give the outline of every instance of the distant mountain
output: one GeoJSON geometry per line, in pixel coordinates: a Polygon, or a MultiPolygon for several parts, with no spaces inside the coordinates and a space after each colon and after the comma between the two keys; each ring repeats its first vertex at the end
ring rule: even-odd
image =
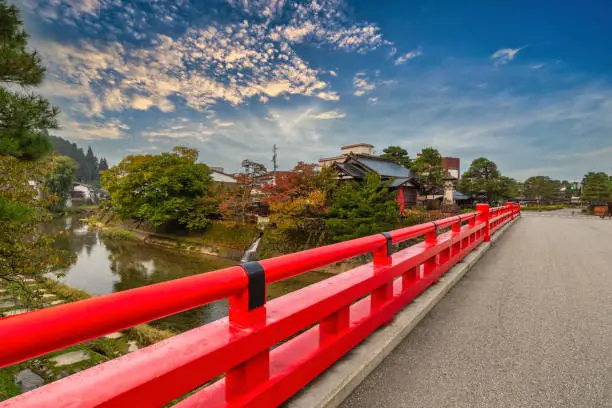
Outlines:
{"type": "Polygon", "coordinates": [[[75,143],[70,142],[60,137],[50,135],[49,137],[53,145],[54,149],[58,154],[72,158],[77,164],[77,168],[75,176],[77,181],[89,184],[99,184],[99,172],[108,168],[107,160],[104,158],[99,159],[94,155],[90,145],[85,153],[84,150],[75,143]]]}

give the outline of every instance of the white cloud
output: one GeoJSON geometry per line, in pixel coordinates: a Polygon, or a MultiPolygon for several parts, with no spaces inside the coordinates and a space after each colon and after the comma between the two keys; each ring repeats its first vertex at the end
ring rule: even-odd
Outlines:
{"type": "Polygon", "coordinates": [[[377,104],[379,98],[377,97],[369,97],[368,100],[369,103],[373,105],[377,104]]]}
{"type": "Polygon", "coordinates": [[[104,122],[89,122],[70,120],[68,117],[61,121],[62,126],[57,133],[61,136],[67,136],[73,139],[91,140],[110,139],[118,139],[122,138],[123,134],[122,130],[126,130],[124,125],[118,120],[112,120],[104,122]]]}
{"type": "Polygon", "coordinates": [[[339,76],[338,75],[337,72],[333,71],[335,70],[331,70],[330,69],[329,74],[335,77],[339,76]]]}
{"type": "Polygon", "coordinates": [[[329,101],[340,100],[339,96],[321,76],[326,73],[336,77],[337,72],[315,69],[296,52],[295,46],[307,42],[312,45],[363,53],[386,44],[378,26],[367,23],[353,23],[345,12],[344,0],[311,0],[300,3],[287,3],[282,0],[228,0],[229,5],[261,18],[228,23],[208,22],[202,26],[184,27],[182,36],[175,38],[162,34],[150,34],[161,30],[153,30],[145,22],[151,20],[162,21],[172,27],[179,23],[178,12],[196,6],[186,0],[166,3],[152,1],[148,17],[140,14],[144,11],[117,0],[88,0],[81,2],[62,0],[20,0],[32,5],[33,13],[45,8],[55,11],[57,20],[64,22],[70,19],[81,25],[99,28],[100,22],[93,17],[102,9],[117,15],[117,24],[105,27],[123,41],[98,43],[86,42],[68,44],[34,39],[35,47],[43,54],[50,82],[69,84],[69,92],[76,97],[72,101],[65,93],[62,98],[83,116],[103,118],[107,111],[116,112],[129,108],[147,110],[156,107],[165,113],[176,109],[174,98],[194,109],[204,113],[220,101],[235,106],[246,103],[253,97],[264,103],[273,98],[302,95],[329,101]],[[124,40],[126,33],[141,42],[137,46],[124,40]]]}
{"type": "Polygon", "coordinates": [[[338,119],[345,118],[346,114],[342,112],[340,112],[336,110],[332,110],[330,111],[322,112],[317,114],[311,115],[310,114],[310,118],[317,120],[323,120],[338,119]]]}
{"type": "Polygon", "coordinates": [[[132,99],[131,103],[131,107],[138,110],[148,110],[152,105],[153,107],[153,101],[150,99],[145,97],[139,96],[137,96],[132,99]]]}
{"type": "Polygon", "coordinates": [[[369,80],[365,73],[366,72],[359,72],[354,76],[353,81],[353,85],[355,89],[354,94],[356,96],[361,96],[374,90],[376,86],[373,82],[369,82],[369,80]]]}
{"type": "Polygon", "coordinates": [[[405,63],[410,60],[422,55],[423,54],[421,50],[413,50],[402,55],[396,59],[394,64],[396,65],[400,65],[405,63]]]}
{"type": "Polygon", "coordinates": [[[534,70],[538,70],[542,69],[545,65],[546,64],[532,64],[534,65],[530,65],[530,69],[534,70]]]}
{"type": "Polygon", "coordinates": [[[492,54],[491,57],[495,66],[498,66],[506,64],[514,59],[516,55],[519,51],[524,48],[517,48],[515,49],[507,48],[505,49],[501,49],[492,54]]]}

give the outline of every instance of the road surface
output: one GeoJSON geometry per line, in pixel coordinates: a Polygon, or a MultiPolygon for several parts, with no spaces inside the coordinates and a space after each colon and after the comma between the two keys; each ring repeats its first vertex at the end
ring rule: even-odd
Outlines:
{"type": "Polygon", "coordinates": [[[612,407],[612,221],[579,216],[571,217],[571,210],[552,213],[527,213],[501,237],[495,245],[481,260],[357,389],[343,404],[343,408],[446,407],[612,407]]]}

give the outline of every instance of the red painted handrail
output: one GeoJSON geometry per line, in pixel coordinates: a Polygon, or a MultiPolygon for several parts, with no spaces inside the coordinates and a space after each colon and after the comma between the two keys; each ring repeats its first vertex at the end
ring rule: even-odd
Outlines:
{"type": "Polygon", "coordinates": [[[0,319],[0,367],[10,365],[110,333],[226,298],[231,302],[229,316],[0,403],[0,407],[88,407],[161,406],[192,391],[223,375],[221,379],[202,388],[176,405],[180,407],[254,406],[258,407],[277,406],[290,397],[380,326],[390,322],[394,315],[482,242],[490,241],[490,235],[520,214],[520,205],[510,203],[490,210],[487,204],[478,204],[476,212],[392,231],[388,234],[393,244],[424,236],[424,241],[392,254],[387,254],[387,238],[380,234],[261,261],[267,285],[326,265],[371,252],[374,261],[286,295],[249,310],[249,278],[245,269],[239,266],[0,319]]]}

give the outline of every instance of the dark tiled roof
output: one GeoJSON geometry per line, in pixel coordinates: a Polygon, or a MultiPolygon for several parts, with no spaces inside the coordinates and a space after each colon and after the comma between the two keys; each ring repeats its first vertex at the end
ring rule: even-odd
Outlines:
{"type": "Polygon", "coordinates": [[[363,170],[356,166],[352,164],[348,163],[341,163],[337,162],[334,164],[344,172],[352,177],[361,178],[365,177],[365,173],[363,170]]]}
{"type": "Polygon", "coordinates": [[[370,156],[356,155],[355,158],[358,162],[368,167],[383,177],[413,178],[414,176],[410,169],[388,160],[370,156]]]}
{"type": "Polygon", "coordinates": [[[411,181],[411,179],[407,178],[395,178],[389,185],[389,187],[395,188],[396,187],[402,186],[409,187],[415,187],[415,186],[411,181]]]}

